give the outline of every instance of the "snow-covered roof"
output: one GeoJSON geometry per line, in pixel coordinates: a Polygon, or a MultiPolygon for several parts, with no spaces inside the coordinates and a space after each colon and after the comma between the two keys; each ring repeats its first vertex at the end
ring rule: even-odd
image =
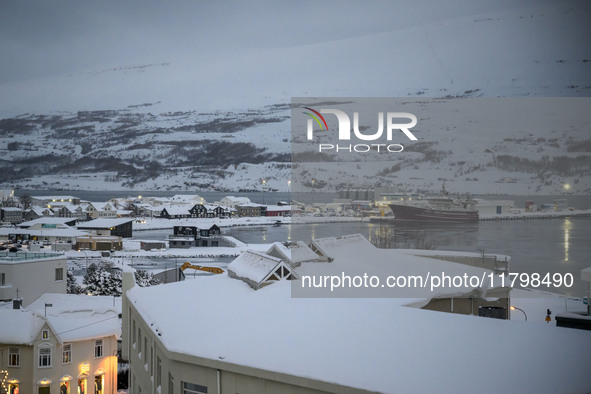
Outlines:
{"type": "Polygon", "coordinates": [[[508,392],[583,392],[591,386],[588,368],[591,363],[591,354],[584,344],[591,342],[591,333],[552,326],[437,312],[407,307],[408,299],[392,298],[292,298],[290,282],[282,281],[255,291],[243,283],[222,274],[178,283],[142,288],[136,286],[126,294],[153,331],[158,329],[158,338],[169,351],[213,360],[231,365],[239,365],[379,392],[472,392],[489,393],[508,392]],[[215,299],[215,308],[206,303],[194,303],[170,309],[170,303],[180,299],[188,300],[215,299]],[[195,326],[208,335],[195,335],[195,326]]]}
{"type": "Polygon", "coordinates": [[[91,205],[98,211],[104,211],[108,206],[111,210],[113,208],[112,204],[108,202],[90,202],[89,205],[91,205]]]}
{"type": "Polygon", "coordinates": [[[244,204],[249,203],[252,201],[247,197],[242,197],[230,196],[226,196],[219,202],[224,202],[222,201],[227,200],[235,204],[244,204]]]}
{"type": "Polygon", "coordinates": [[[5,210],[3,211],[16,212],[22,212],[23,210],[22,208],[14,207],[1,207],[0,209],[5,210]]]}
{"type": "Polygon", "coordinates": [[[374,247],[366,238],[359,234],[355,234],[351,235],[346,235],[338,238],[332,237],[322,238],[313,240],[310,244],[327,256],[332,257],[331,252],[340,250],[342,246],[355,244],[363,248],[369,248],[374,247]]]}
{"type": "Polygon", "coordinates": [[[51,209],[35,206],[32,207],[28,210],[36,213],[36,214],[40,216],[44,216],[44,213],[47,213],[47,215],[52,216],[54,215],[53,211],[49,210],[51,209]]]}
{"type": "Polygon", "coordinates": [[[126,223],[133,222],[133,219],[127,218],[100,218],[96,219],[86,222],[77,224],[77,228],[88,229],[92,229],[99,228],[104,229],[113,227],[121,225],[126,223]]]}
{"type": "Polygon", "coordinates": [[[81,236],[89,234],[84,231],[80,231],[72,228],[54,229],[35,229],[35,230],[23,228],[0,228],[0,235],[6,236],[12,234],[28,234],[32,236],[43,237],[72,237],[70,238],[81,236]]]}
{"type": "Polygon", "coordinates": [[[239,207],[266,207],[266,205],[250,202],[246,203],[237,204],[236,206],[239,207]]]}
{"type": "Polygon", "coordinates": [[[194,206],[191,204],[185,204],[181,205],[164,205],[160,206],[158,210],[161,211],[165,209],[166,209],[167,213],[172,216],[177,215],[189,215],[190,209],[194,206]]]}
{"type": "Polygon", "coordinates": [[[171,197],[170,197],[169,201],[172,203],[195,203],[200,202],[204,203],[205,199],[199,195],[179,194],[180,195],[175,195],[171,197]]]}
{"type": "Polygon", "coordinates": [[[25,311],[10,309],[0,309],[0,344],[28,345],[32,344],[44,323],[44,319],[31,311],[25,311]]]}
{"type": "Polygon", "coordinates": [[[66,226],[66,223],[72,222],[76,220],[76,218],[64,218],[46,217],[42,217],[36,219],[20,223],[17,227],[27,228],[33,226],[37,224],[49,224],[62,225],[66,226]]]}
{"type": "Polygon", "coordinates": [[[53,305],[47,308],[47,321],[58,338],[62,342],[77,341],[114,335],[118,337],[121,335],[121,326],[118,315],[121,311],[121,297],[116,297],[45,293],[25,309],[35,312],[40,315],[45,313],[45,303],[53,305]]]}
{"type": "Polygon", "coordinates": [[[248,279],[258,284],[262,282],[265,278],[282,260],[278,258],[262,253],[251,250],[247,250],[229,264],[227,268],[228,270],[233,272],[237,277],[248,279]]]}
{"type": "Polygon", "coordinates": [[[71,196],[57,195],[59,196],[53,195],[49,195],[45,196],[34,196],[30,197],[33,199],[40,200],[51,200],[60,201],[65,200],[63,201],[74,199],[78,199],[77,197],[71,196]]]}
{"type": "Polygon", "coordinates": [[[287,205],[281,205],[283,206],[277,205],[267,205],[267,211],[292,211],[291,206],[287,205]]]}
{"type": "Polygon", "coordinates": [[[267,253],[270,254],[274,251],[278,253],[282,258],[289,261],[293,265],[298,265],[303,262],[313,261],[317,261],[320,257],[302,241],[295,242],[285,242],[287,243],[275,242],[272,246],[267,253]]]}
{"type": "Polygon", "coordinates": [[[83,208],[79,205],[75,205],[68,203],[53,203],[49,205],[52,207],[50,208],[56,210],[65,209],[72,213],[75,213],[83,208]]]}

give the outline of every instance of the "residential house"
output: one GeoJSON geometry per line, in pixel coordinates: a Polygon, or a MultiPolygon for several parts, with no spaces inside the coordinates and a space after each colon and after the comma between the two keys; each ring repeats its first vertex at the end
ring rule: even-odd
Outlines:
{"type": "Polygon", "coordinates": [[[114,205],[108,202],[90,202],[86,208],[86,212],[88,216],[92,219],[105,218],[117,218],[117,210],[114,205]]]}
{"type": "Polygon", "coordinates": [[[24,212],[23,220],[28,221],[44,217],[53,217],[55,216],[52,210],[48,208],[44,208],[36,206],[34,206],[24,212]]]}
{"type": "Polygon", "coordinates": [[[0,368],[4,373],[3,387],[8,393],[63,394],[87,393],[100,394],[115,393],[117,389],[117,342],[121,332],[119,317],[120,303],[114,308],[113,297],[57,294],[44,294],[25,309],[0,309],[0,368]]]}
{"type": "Polygon", "coordinates": [[[247,197],[243,197],[227,196],[223,198],[219,201],[220,205],[235,209],[237,205],[249,204],[252,201],[247,197]]]}
{"type": "Polygon", "coordinates": [[[19,223],[23,221],[23,209],[15,207],[0,207],[0,221],[8,223],[15,224],[19,223]]]}
{"type": "Polygon", "coordinates": [[[228,207],[223,207],[218,205],[206,204],[195,204],[189,211],[190,217],[195,218],[216,218],[227,217],[230,215],[228,207]]]}
{"type": "Polygon", "coordinates": [[[87,215],[81,205],[65,204],[58,204],[54,205],[50,205],[50,207],[54,213],[55,217],[66,218],[74,218],[81,221],[87,220],[87,215]]]}
{"type": "Polygon", "coordinates": [[[160,212],[158,216],[162,218],[171,219],[176,219],[189,218],[191,214],[190,213],[191,206],[185,205],[168,205],[162,207],[160,212]]]}
{"type": "Polygon", "coordinates": [[[187,248],[199,246],[202,247],[207,247],[230,246],[230,245],[221,235],[221,230],[217,225],[213,225],[209,228],[205,229],[200,229],[195,226],[174,226],[173,230],[173,234],[169,236],[169,248],[187,248]]]}

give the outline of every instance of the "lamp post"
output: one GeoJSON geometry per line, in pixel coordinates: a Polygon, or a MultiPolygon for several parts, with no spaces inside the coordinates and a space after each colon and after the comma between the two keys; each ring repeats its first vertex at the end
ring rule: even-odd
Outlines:
{"type": "Polygon", "coordinates": [[[88,257],[86,252],[79,249],[78,248],[78,252],[80,252],[84,253],[85,257],[85,262],[86,270],[85,274],[87,274],[88,268],[88,257]]]}
{"type": "Polygon", "coordinates": [[[527,315],[523,309],[513,306],[511,306],[510,309],[513,310],[517,310],[521,311],[524,315],[525,317],[525,321],[527,321],[527,315]]]}
{"type": "Polygon", "coordinates": [[[263,201],[263,206],[265,203],[265,186],[266,180],[264,179],[262,179],[262,185],[263,201]]]}

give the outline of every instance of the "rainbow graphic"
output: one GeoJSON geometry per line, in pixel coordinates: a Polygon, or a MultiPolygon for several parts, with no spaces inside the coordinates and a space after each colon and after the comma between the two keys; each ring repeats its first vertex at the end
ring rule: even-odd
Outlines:
{"type": "Polygon", "coordinates": [[[309,107],[304,107],[304,109],[306,109],[314,113],[305,112],[303,113],[311,117],[317,122],[321,129],[322,130],[328,130],[327,122],[326,121],[322,115],[317,111],[309,107]],[[324,125],[324,128],[320,120],[321,119],[324,125]]]}

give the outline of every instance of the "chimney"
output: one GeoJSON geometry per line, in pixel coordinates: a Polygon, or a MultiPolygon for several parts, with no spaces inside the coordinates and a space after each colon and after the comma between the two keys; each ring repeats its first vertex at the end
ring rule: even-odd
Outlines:
{"type": "Polygon", "coordinates": [[[22,299],[13,299],[13,309],[18,310],[20,310],[22,305],[22,299]]]}

